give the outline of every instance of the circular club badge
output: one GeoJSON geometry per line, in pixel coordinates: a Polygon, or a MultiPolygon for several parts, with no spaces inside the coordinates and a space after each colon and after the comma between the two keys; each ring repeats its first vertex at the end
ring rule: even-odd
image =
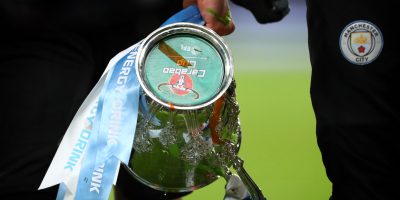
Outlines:
{"type": "Polygon", "coordinates": [[[341,51],[344,57],[350,62],[357,65],[366,65],[370,63],[376,59],[379,55],[383,47],[383,37],[381,32],[377,26],[370,22],[366,21],[355,21],[346,26],[343,30],[340,36],[340,45],[341,51]]]}

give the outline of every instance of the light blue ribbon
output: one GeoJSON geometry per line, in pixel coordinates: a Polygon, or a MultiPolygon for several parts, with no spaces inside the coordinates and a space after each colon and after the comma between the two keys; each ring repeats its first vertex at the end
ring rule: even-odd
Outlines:
{"type": "MultiPolygon", "coordinates": [[[[139,44],[137,44],[130,52],[117,62],[112,71],[108,73],[98,101],[97,112],[93,126],[92,135],[85,157],[83,159],[76,192],[75,199],[99,199],[104,200],[108,199],[116,172],[120,162],[128,163],[132,148],[132,145],[135,133],[138,112],[140,85],[138,81],[134,65],[139,44]]],[[[174,15],[162,24],[162,26],[177,22],[189,22],[202,24],[203,20],[197,6],[191,6],[174,15]]],[[[64,184],[60,184],[57,200],[65,196],[66,188],[64,184]]]]}
{"type": "Polygon", "coordinates": [[[88,150],[82,164],[76,195],[76,199],[107,199],[111,190],[116,170],[119,164],[119,160],[126,163],[129,161],[136,126],[140,85],[137,79],[134,65],[139,44],[126,55],[116,63],[112,72],[108,74],[103,88],[99,98],[98,108],[92,134],[93,134],[88,150]]]}
{"type": "Polygon", "coordinates": [[[66,192],[67,190],[67,188],[65,184],[64,183],[60,183],[57,195],[56,200],[63,200],[66,192]]]}
{"type": "Polygon", "coordinates": [[[105,97],[103,102],[103,110],[101,114],[103,116],[108,116],[105,118],[103,117],[100,122],[100,128],[98,138],[96,161],[95,167],[99,166],[112,156],[116,156],[118,159],[127,164],[129,160],[131,149],[126,147],[132,147],[136,126],[139,101],[140,84],[137,79],[135,67],[134,66],[139,45],[138,43],[137,46],[126,55],[123,59],[119,60],[114,69],[110,80],[105,91],[105,97]]]}

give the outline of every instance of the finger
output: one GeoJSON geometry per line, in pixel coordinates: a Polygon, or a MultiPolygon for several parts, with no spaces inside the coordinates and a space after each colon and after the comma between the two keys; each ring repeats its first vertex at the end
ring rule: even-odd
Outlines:
{"type": "Polygon", "coordinates": [[[197,2],[206,26],[212,29],[221,35],[227,35],[233,32],[235,27],[233,22],[232,19],[230,11],[228,2],[225,0],[198,0],[197,2]]]}
{"type": "Polygon", "coordinates": [[[220,35],[227,35],[233,32],[235,28],[233,21],[231,17],[228,1],[224,0],[183,0],[183,7],[185,8],[196,3],[198,7],[205,22],[205,26],[209,27],[220,35]]]}

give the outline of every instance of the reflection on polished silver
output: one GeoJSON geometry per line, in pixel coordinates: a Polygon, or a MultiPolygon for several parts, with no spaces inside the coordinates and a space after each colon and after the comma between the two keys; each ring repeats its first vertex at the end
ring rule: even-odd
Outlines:
{"type": "Polygon", "coordinates": [[[196,137],[192,137],[188,142],[183,148],[181,152],[182,156],[182,159],[186,161],[189,165],[194,166],[198,165],[199,164],[201,160],[205,158],[205,156],[210,155],[211,150],[212,148],[211,143],[209,143],[201,138],[200,139],[201,135],[196,137]]]}
{"type": "Polygon", "coordinates": [[[159,139],[160,143],[165,147],[167,147],[176,143],[177,139],[177,135],[176,128],[173,123],[173,120],[176,114],[176,112],[174,111],[170,111],[169,114],[168,119],[163,129],[162,128],[160,132],[159,139]]]}
{"type": "Polygon", "coordinates": [[[158,124],[151,123],[151,120],[154,120],[154,116],[150,113],[155,113],[163,107],[159,104],[153,103],[148,104],[149,110],[148,112],[139,112],[139,118],[143,119],[138,124],[136,130],[136,134],[134,140],[133,146],[135,147],[135,151],[143,153],[143,152],[147,152],[151,151],[152,143],[150,136],[150,130],[154,130],[154,127],[158,124]]]}
{"type": "Polygon", "coordinates": [[[133,144],[135,147],[135,151],[137,151],[139,153],[147,152],[151,151],[151,149],[152,143],[148,134],[147,133],[147,129],[144,128],[140,129],[137,130],[138,134],[135,135],[134,144],[133,144]]]}
{"type": "MultiPolygon", "coordinates": [[[[258,188],[245,171],[242,165],[236,166],[241,159],[237,156],[241,141],[241,132],[239,118],[239,106],[236,100],[235,85],[231,55],[222,38],[212,31],[202,26],[188,23],[177,23],[157,30],[144,39],[137,60],[137,72],[139,81],[143,90],[140,95],[139,113],[133,148],[128,168],[133,177],[150,187],[167,192],[177,192],[192,191],[198,188],[208,185],[220,177],[228,178],[232,174],[229,169],[233,166],[238,172],[250,192],[261,193],[252,196],[262,196],[261,191],[253,188],[258,188]],[[166,41],[173,36],[175,42],[184,37],[188,38],[188,36],[193,35],[211,46],[209,52],[216,52],[215,54],[204,56],[200,59],[219,57],[222,65],[214,65],[223,68],[220,79],[215,83],[198,79],[192,74],[179,75],[178,79],[182,82],[179,92],[187,91],[192,86],[203,84],[203,93],[199,90],[199,94],[207,97],[205,102],[195,103],[173,104],[160,97],[165,94],[155,90],[159,84],[152,88],[147,78],[161,77],[170,72],[171,66],[175,64],[174,68],[185,69],[186,65],[181,65],[173,58],[177,57],[186,62],[189,57],[182,52],[187,50],[186,44],[181,45],[181,51],[174,49],[166,41]],[[161,61],[157,62],[160,66],[153,66],[151,75],[145,70],[147,57],[161,61]],[[216,93],[207,93],[208,85],[218,89],[216,93]],[[148,55],[156,50],[166,51],[161,53],[148,55]],[[183,81],[193,81],[190,85],[183,85],[183,81]],[[165,74],[158,75],[158,70],[165,74]]],[[[183,95],[194,95],[190,92],[181,94],[177,93],[174,97],[178,102],[183,95]]],[[[206,50],[196,48],[194,55],[206,50]]],[[[193,65],[191,70],[203,70],[198,68],[193,65]]],[[[170,84],[175,77],[171,74],[170,84]]],[[[207,74],[212,74],[213,70],[209,70],[207,74]]],[[[168,90],[173,94],[173,87],[168,90]]],[[[200,76],[205,76],[205,71],[200,76]]]]}
{"type": "Polygon", "coordinates": [[[159,139],[161,144],[165,147],[167,147],[171,145],[176,143],[177,139],[176,133],[177,134],[174,126],[172,122],[168,121],[166,124],[165,128],[162,129],[160,133],[159,139]]]}

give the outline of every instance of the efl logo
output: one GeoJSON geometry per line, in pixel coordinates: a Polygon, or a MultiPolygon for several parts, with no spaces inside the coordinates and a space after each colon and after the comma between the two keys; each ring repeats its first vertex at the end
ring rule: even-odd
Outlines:
{"type": "Polygon", "coordinates": [[[348,61],[354,64],[359,65],[366,65],[370,63],[376,59],[379,55],[382,49],[383,45],[383,37],[381,32],[377,26],[370,22],[366,21],[355,21],[346,26],[343,30],[340,37],[340,48],[343,55],[348,61]]]}

